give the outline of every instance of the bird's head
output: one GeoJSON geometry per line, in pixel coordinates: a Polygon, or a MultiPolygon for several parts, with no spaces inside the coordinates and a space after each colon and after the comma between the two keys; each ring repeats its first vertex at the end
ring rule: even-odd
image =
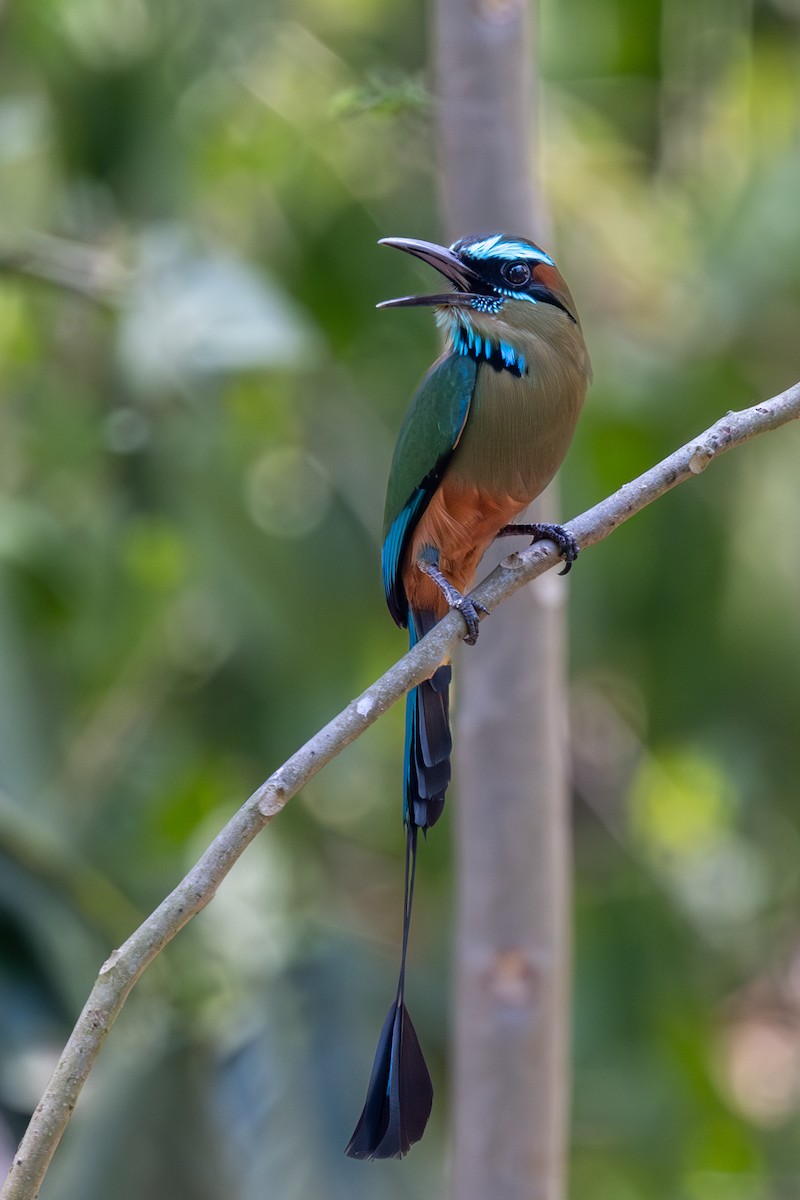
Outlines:
{"type": "Polygon", "coordinates": [[[437,308],[437,322],[445,328],[457,352],[467,354],[518,375],[527,372],[525,341],[532,333],[557,331],[560,324],[578,325],[573,298],[550,256],[534,243],[524,238],[498,233],[472,235],[456,241],[448,248],[424,241],[402,238],[382,238],[381,243],[413,254],[437,269],[452,285],[452,290],[429,295],[409,296],[382,302],[378,308],[427,305],[437,308]]]}

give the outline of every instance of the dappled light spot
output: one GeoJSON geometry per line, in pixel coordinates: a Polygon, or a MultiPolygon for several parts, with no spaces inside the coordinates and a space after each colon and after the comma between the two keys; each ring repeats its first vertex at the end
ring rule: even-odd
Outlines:
{"type": "Polygon", "coordinates": [[[384,760],[382,754],[362,742],[327,765],[324,783],[315,779],[308,783],[301,794],[302,803],[320,824],[334,829],[355,830],[366,814],[377,809],[388,787],[383,772],[384,760]]]}
{"type": "Polygon", "coordinates": [[[261,368],[302,368],[315,359],[317,338],[310,322],[277,283],[229,250],[201,245],[179,222],[150,226],[139,238],[138,263],[118,329],[118,356],[125,371],[139,392],[155,394],[196,383],[202,378],[261,368]]]}
{"type": "Polygon", "coordinates": [[[236,647],[236,634],[231,624],[220,609],[212,596],[198,588],[182,595],[168,622],[167,635],[167,647],[170,658],[178,666],[192,675],[201,678],[214,673],[230,656],[236,647]]]}
{"type": "Polygon", "coordinates": [[[770,1127],[782,1124],[800,1108],[800,1014],[791,1015],[765,1011],[738,1021],[730,1026],[724,1036],[721,1049],[721,1067],[724,1085],[731,1102],[740,1113],[755,1124],[770,1127]]]}
{"type": "Polygon", "coordinates": [[[331,489],[328,477],[321,464],[299,447],[283,446],[268,451],[251,466],[245,482],[245,496],[248,510],[255,523],[266,532],[283,537],[298,537],[310,533],[322,522],[328,509],[331,489]]]}
{"type": "Polygon", "coordinates": [[[188,555],[187,545],[178,528],[164,518],[139,518],[129,524],[123,543],[123,557],[129,575],[138,583],[150,588],[169,590],[178,585],[186,574],[188,555]]]}
{"type": "Polygon", "coordinates": [[[684,747],[643,757],[628,794],[632,833],[650,866],[707,937],[713,940],[730,936],[741,923],[752,919],[770,899],[769,877],[761,850],[736,830],[737,800],[734,782],[722,763],[698,748],[684,747]]]}

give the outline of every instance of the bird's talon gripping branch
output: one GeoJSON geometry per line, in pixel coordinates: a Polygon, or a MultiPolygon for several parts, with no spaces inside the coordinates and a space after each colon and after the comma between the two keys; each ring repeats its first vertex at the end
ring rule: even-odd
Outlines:
{"type": "Polygon", "coordinates": [[[485,607],[473,601],[469,597],[463,596],[450,606],[459,611],[464,619],[467,629],[467,633],[463,639],[467,645],[475,645],[477,641],[479,632],[479,612],[487,614],[485,607]]]}
{"type": "Polygon", "coordinates": [[[579,553],[579,546],[573,535],[563,527],[557,524],[547,523],[534,523],[530,524],[512,524],[504,526],[498,533],[496,537],[513,536],[528,536],[532,538],[531,545],[542,540],[551,540],[556,544],[560,557],[565,561],[565,566],[558,574],[565,575],[569,572],[579,553]]]}
{"type": "Polygon", "coordinates": [[[417,564],[420,570],[435,582],[444,596],[449,607],[460,612],[464,619],[467,629],[464,641],[469,645],[474,645],[477,641],[479,630],[480,613],[488,616],[488,610],[478,601],[474,601],[468,596],[463,595],[455,586],[451,584],[441,572],[433,559],[437,557],[434,552],[427,550],[419,557],[417,564]]]}

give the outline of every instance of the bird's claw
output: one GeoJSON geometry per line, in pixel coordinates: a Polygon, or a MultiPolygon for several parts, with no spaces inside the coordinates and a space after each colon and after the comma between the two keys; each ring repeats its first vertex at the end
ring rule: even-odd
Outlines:
{"type": "MultiPolygon", "coordinates": [[[[560,525],[550,525],[545,527],[549,532],[543,534],[543,538],[547,538],[555,542],[560,556],[566,563],[558,575],[564,575],[568,574],[579,554],[579,546],[574,536],[560,525]]],[[[536,536],[532,544],[539,540],[544,540],[536,536]]]]}
{"type": "Polygon", "coordinates": [[[438,555],[434,558],[432,554],[423,552],[416,561],[419,569],[437,584],[450,608],[459,611],[463,617],[468,631],[463,640],[469,645],[474,645],[478,639],[480,614],[489,615],[489,611],[481,602],[464,595],[442,574],[437,565],[438,555]]]}
{"type": "Polygon", "coordinates": [[[551,540],[556,544],[559,555],[564,561],[565,565],[559,575],[566,575],[570,570],[579,553],[579,548],[576,538],[567,530],[558,524],[546,523],[535,523],[533,524],[515,524],[504,526],[498,533],[498,537],[525,535],[532,536],[531,546],[542,540],[551,540]]]}
{"type": "Polygon", "coordinates": [[[467,630],[464,640],[468,645],[473,645],[478,641],[480,614],[488,615],[489,611],[481,602],[472,600],[469,596],[462,596],[452,603],[451,607],[460,612],[465,622],[467,630]]]}

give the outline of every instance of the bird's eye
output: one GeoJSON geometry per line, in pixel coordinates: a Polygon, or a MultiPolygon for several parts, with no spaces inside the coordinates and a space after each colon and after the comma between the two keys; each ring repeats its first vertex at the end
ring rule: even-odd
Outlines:
{"type": "Polygon", "coordinates": [[[501,269],[501,273],[506,282],[510,283],[513,287],[521,287],[525,286],[530,282],[531,276],[531,270],[527,264],[520,262],[505,263],[501,269]]]}

